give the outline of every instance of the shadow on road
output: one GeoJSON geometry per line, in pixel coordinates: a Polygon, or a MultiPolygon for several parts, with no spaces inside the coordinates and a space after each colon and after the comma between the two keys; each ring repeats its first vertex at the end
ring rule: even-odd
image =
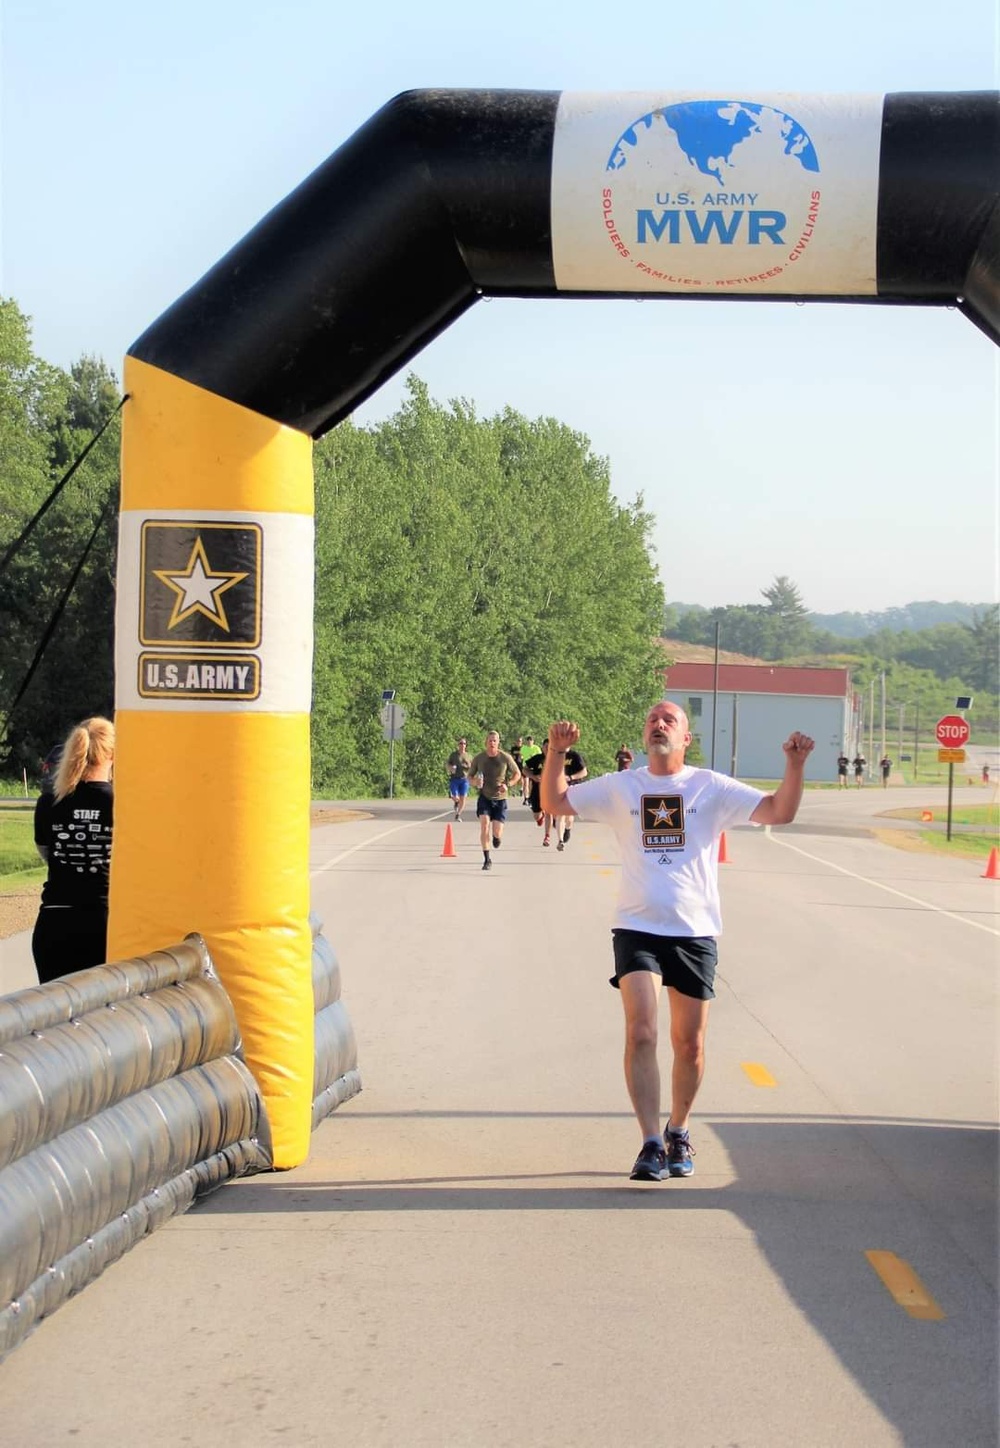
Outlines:
{"type": "MultiPolygon", "coordinates": [[[[310,1213],[609,1212],[608,1232],[622,1231],[626,1213],[663,1213],[664,1226],[655,1249],[665,1281],[682,1281],[686,1298],[698,1293],[698,1284],[670,1248],[670,1217],[677,1213],[718,1210],[741,1219],[799,1310],[910,1448],[993,1447],[997,1441],[997,1133],[984,1124],[804,1118],[715,1117],[698,1122],[702,1139],[697,1176],[689,1182],[631,1184],[622,1171],[566,1170],[541,1176],[518,1174],[308,1182],[279,1177],[257,1178],[221,1192],[198,1209],[200,1215],[310,1213]],[[890,1250],[911,1264],[946,1314],[943,1322],[916,1320],[893,1301],[864,1257],[867,1250],[890,1250]]],[[[561,1113],[413,1112],[396,1117],[524,1117],[526,1133],[561,1113]]],[[[365,1115],[344,1113],[331,1130],[363,1129],[365,1115]]],[[[748,1331],[766,1331],[766,1323],[748,1324],[748,1331]]]]}

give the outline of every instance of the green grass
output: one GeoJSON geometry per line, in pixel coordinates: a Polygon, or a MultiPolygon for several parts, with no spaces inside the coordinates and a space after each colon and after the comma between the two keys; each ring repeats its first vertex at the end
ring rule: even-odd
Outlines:
{"type": "MultiPolygon", "coordinates": [[[[986,826],[995,835],[1000,827],[1000,805],[994,803],[980,806],[952,807],[952,824],[986,826]]],[[[935,814],[936,819],[946,819],[946,807],[937,807],[935,814]]]]}
{"type": "Polygon", "coordinates": [[[1000,845],[1000,838],[995,834],[990,835],[970,833],[955,834],[949,842],[944,833],[922,830],[917,832],[918,838],[938,854],[980,858],[985,865],[991,849],[1000,845]]]}
{"type": "MultiPolygon", "coordinates": [[[[914,777],[914,760],[900,762],[898,754],[890,747],[888,752],[893,761],[893,771],[890,778],[898,781],[901,771],[904,784],[933,785],[948,785],[949,765],[938,761],[936,744],[928,747],[921,746],[919,758],[916,762],[917,772],[914,777]]],[[[966,787],[970,784],[981,785],[980,770],[971,768],[968,764],[955,764],[954,769],[954,783],[956,787],[966,787]]],[[[904,746],[904,752],[912,754],[912,746],[904,746]]],[[[997,781],[993,780],[985,789],[992,789],[997,781]]]]}
{"type": "Polygon", "coordinates": [[[33,838],[33,803],[27,802],[21,808],[11,805],[0,810],[0,892],[11,883],[9,877],[15,876],[17,885],[25,883],[25,875],[29,873],[44,879],[45,868],[41,865],[33,838]]]}
{"type": "MultiPolygon", "coordinates": [[[[0,778],[0,800],[11,799],[18,799],[25,800],[24,784],[22,779],[0,778]]],[[[28,786],[28,798],[36,798],[38,794],[38,788],[34,781],[29,779],[28,786]]]]}

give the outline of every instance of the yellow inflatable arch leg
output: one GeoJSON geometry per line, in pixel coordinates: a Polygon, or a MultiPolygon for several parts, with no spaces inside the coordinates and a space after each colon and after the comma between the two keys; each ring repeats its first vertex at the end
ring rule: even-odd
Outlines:
{"type": "Polygon", "coordinates": [[[131,357],[126,360],[116,642],[117,733],[109,959],[145,953],[196,930],[203,934],[236,1009],[248,1064],[260,1085],[273,1133],[275,1166],[290,1167],[306,1159],[310,1136],[314,1038],[308,872],[310,791],[309,712],[311,699],[313,538],[312,441],[304,435],[131,357]]]}

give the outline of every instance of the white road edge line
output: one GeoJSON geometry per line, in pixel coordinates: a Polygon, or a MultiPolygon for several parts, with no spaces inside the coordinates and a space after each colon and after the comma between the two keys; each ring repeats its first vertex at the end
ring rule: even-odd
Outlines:
{"type": "Polygon", "coordinates": [[[833,862],[812,854],[772,834],[771,826],[765,826],[765,833],[772,842],[841,873],[929,910],[995,936],[1000,936],[1000,931],[949,911],[877,881],[871,879],[833,862]]]}
{"type": "Polygon", "coordinates": [[[369,838],[357,844],[310,872],[310,879],[340,863],[358,851],[387,837],[403,830],[444,818],[453,813],[449,810],[424,818],[396,826],[375,836],[369,838]]]}

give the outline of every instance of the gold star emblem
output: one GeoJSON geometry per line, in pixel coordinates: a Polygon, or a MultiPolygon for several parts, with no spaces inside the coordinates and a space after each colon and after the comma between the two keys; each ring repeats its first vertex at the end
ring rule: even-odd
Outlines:
{"type": "Polygon", "coordinates": [[[231,632],[221,595],[249,576],[246,571],[211,570],[200,535],[196,540],[185,571],[178,574],[167,570],[153,570],[154,576],[177,594],[167,628],[172,629],[196,613],[200,613],[225,632],[231,632]]]}
{"type": "Polygon", "coordinates": [[[674,822],[673,818],[677,812],[677,808],[671,808],[666,806],[665,802],[661,800],[657,808],[653,813],[652,822],[654,825],[659,824],[664,824],[669,827],[673,827],[674,822]]]}

